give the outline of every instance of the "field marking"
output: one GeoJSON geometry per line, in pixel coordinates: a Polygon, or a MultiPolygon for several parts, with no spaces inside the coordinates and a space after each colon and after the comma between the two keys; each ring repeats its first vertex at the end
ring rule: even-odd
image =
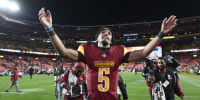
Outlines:
{"type": "Polygon", "coordinates": [[[46,90],[44,89],[40,89],[36,88],[34,89],[20,89],[23,91],[37,91],[46,90]]]}
{"type": "Polygon", "coordinates": [[[39,91],[44,90],[46,89],[41,89],[35,88],[33,89],[21,89],[22,92],[0,92],[1,93],[5,93],[18,94],[24,94],[30,92],[39,91]]]}
{"type": "Polygon", "coordinates": [[[193,80],[187,80],[189,79],[184,76],[180,75],[182,77],[184,77],[180,79],[184,81],[185,81],[195,86],[200,87],[200,85],[193,82],[193,80]]]}
{"type": "MultiPolygon", "coordinates": [[[[127,95],[131,95],[144,96],[150,96],[150,94],[148,95],[134,94],[129,94],[127,95]]],[[[200,96],[183,96],[186,97],[200,97],[200,96]]]]}
{"type": "Polygon", "coordinates": [[[0,93],[4,93],[15,94],[26,94],[23,92],[0,92],[0,93]]]}
{"type": "Polygon", "coordinates": [[[145,80],[134,80],[137,81],[147,81],[145,80]]]}
{"type": "Polygon", "coordinates": [[[132,95],[143,96],[150,96],[150,93],[149,95],[145,95],[137,94],[129,94],[127,95],[132,95]]]}

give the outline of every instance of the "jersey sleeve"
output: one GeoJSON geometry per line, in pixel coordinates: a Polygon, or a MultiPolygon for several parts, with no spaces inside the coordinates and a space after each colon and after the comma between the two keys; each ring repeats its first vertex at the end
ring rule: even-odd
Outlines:
{"type": "Polygon", "coordinates": [[[80,45],[78,49],[77,48],[78,54],[79,62],[85,62],[84,59],[84,48],[83,44],[81,45],[80,45]]]}
{"type": "Polygon", "coordinates": [[[69,87],[68,79],[69,71],[66,71],[64,75],[61,79],[59,84],[61,85],[59,86],[64,88],[65,87],[69,87]]]}
{"type": "Polygon", "coordinates": [[[82,45],[84,44],[80,45],[77,51],[80,52],[84,57],[84,45],[82,45]]]}
{"type": "Polygon", "coordinates": [[[128,61],[129,56],[130,54],[129,50],[125,47],[124,46],[124,51],[123,60],[122,58],[121,63],[127,63],[128,61]]]}
{"type": "Polygon", "coordinates": [[[125,46],[124,49],[124,57],[129,51],[125,46]]]}

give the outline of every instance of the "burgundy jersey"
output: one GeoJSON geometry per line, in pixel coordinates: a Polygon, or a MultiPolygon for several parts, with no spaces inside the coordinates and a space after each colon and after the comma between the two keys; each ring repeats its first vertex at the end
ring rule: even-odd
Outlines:
{"type": "Polygon", "coordinates": [[[123,58],[128,52],[126,48],[122,45],[115,46],[111,46],[111,48],[107,51],[103,51],[99,48],[94,45],[86,44],[81,44],[83,45],[79,46],[78,50],[83,56],[83,58],[88,67],[87,68],[86,77],[87,83],[87,87],[89,98],[91,100],[117,100],[117,95],[118,77],[118,68],[123,58]]]}
{"type": "MultiPolygon", "coordinates": [[[[66,71],[64,75],[61,79],[60,84],[61,87],[66,88],[68,87],[69,88],[68,78],[69,76],[70,71],[66,71]]],[[[79,77],[77,77],[77,81],[76,84],[80,84],[86,80],[84,79],[86,79],[84,74],[83,74],[79,77]]],[[[80,97],[78,97],[72,100],[83,100],[82,96],[80,97]]],[[[64,100],[69,100],[71,99],[68,99],[67,95],[65,94],[64,94],[64,100]]]]}
{"type": "Polygon", "coordinates": [[[18,70],[14,68],[13,68],[11,72],[11,79],[9,80],[14,81],[18,81],[18,77],[21,77],[21,75],[18,75],[18,70]]]}

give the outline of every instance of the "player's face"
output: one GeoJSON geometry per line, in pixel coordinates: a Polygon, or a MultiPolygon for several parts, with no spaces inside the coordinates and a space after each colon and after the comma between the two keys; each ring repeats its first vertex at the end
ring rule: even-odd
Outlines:
{"type": "Polygon", "coordinates": [[[79,77],[81,76],[83,71],[82,66],[77,66],[76,72],[76,76],[79,77]]]}
{"type": "Polygon", "coordinates": [[[79,77],[82,75],[82,71],[78,70],[76,70],[76,76],[79,77]]]}
{"type": "Polygon", "coordinates": [[[158,59],[158,64],[157,62],[159,69],[161,69],[166,66],[166,64],[164,60],[165,59],[158,59]]]}
{"type": "Polygon", "coordinates": [[[112,34],[110,30],[104,30],[102,31],[101,31],[97,39],[98,45],[98,46],[103,47],[110,46],[110,45],[112,42],[111,43],[112,39],[112,34]]]}

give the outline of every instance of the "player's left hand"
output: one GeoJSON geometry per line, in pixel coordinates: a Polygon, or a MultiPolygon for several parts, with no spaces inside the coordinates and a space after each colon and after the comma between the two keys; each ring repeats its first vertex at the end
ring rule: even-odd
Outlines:
{"type": "Polygon", "coordinates": [[[172,15],[168,18],[169,19],[165,18],[162,23],[161,30],[162,33],[167,34],[173,30],[173,28],[175,28],[177,24],[178,19],[177,21],[176,16],[172,15]]]}

